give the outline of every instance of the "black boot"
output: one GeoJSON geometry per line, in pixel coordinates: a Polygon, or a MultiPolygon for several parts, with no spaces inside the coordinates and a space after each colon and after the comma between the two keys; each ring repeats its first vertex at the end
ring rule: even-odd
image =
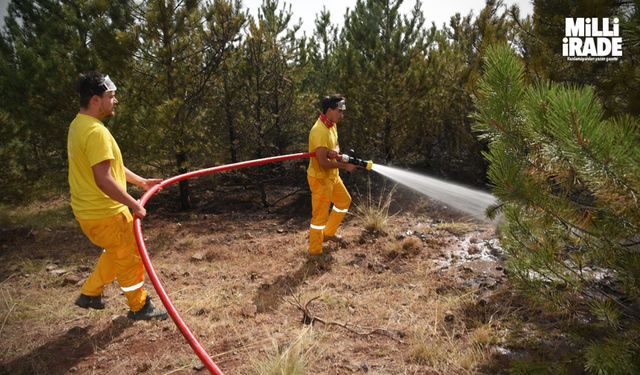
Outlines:
{"type": "Polygon", "coordinates": [[[104,309],[105,305],[102,301],[102,296],[89,296],[82,294],[75,300],[75,305],[86,309],[90,308],[100,310],[104,309]]]}
{"type": "Polygon", "coordinates": [[[138,311],[134,312],[130,310],[127,315],[128,318],[134,320],[150,320],[154,319],[163,320],[167,319],[168,315],[166,311],[157,308],[152,304],[150,296],[147,296],[146,302],[144,306],[138,311]]]}

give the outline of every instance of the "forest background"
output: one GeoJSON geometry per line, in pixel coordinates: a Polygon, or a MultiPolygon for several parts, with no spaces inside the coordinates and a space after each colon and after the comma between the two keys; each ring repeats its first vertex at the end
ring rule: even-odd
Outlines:
{"type": "MultiPolygon", "coordinates": [[[[356,150],[360,155],[378,162],[412,168],[470,184],[484,185],[487,163],[480,153],[487,148],[471,130],[474,102],[486,47],[497,42],[508,42],[524,61],[528,77],[593,86],[604,102],[608,116],[623,113],[638,115],[639,105],[635,64],[637,44],[626,38],[623,58],[616,62],[569,62],[560,55],[565,16],[579,15],[602,17],[624,12],[631,21],[636,17],[634,2],[606,1],[535,1],[534,15],[521,19],[517,6],[508,8],[498,1],[489,1],[479,15],[455,15],[447,26],[426,25],[419,4],[406,17],[397,12],[402,1],[360,1],[344,18],[343,24],[333,23],[344,15],[318,14],[314,35],[295,38],[297,27],[283,2],[265,1],[257,19],[244,13],[240,1],[134,1],[76,2],[52,1],[12,1],[0,41],[0,124],[0,155],[5,165],[0,171],[0,199],[9,203],[34,198],[46,191],[66,191],[66,130],[78,106],[74,86],[79,72],[94,68],[110,75],[118,85],[118,115],[108,123],[119,142],[130,169],[165,177],[197,168],[305,150],[308,130],[317,117],[319,96],[336,91],[348,97],[349,111],[340,129],[343,148],[356,150]]],[[[188,186],[184,183],[180,190],[183,207],[190,206],[188,186]]],[[[275,177],[270,174],[249,180],[257,182],[275,177]]]]}
{"type": "MultiPolygon", "coordinates": [[[[638,195],[640,188],[640,133],[637,122],[640,109],[640,18],[638,1],[624,0],[534,1],[533,14],[522,18],[517,6],[507,7],[500,1],[489,0],[479,15],[454,15],[447,26],[426,25],[419,2],[408,15],[399,14],[400,0],[360,0],[346,15],[318,14],[313,35],[297,37],[298,26],[283,1],[265,0],[257,18],[244,12],[241,1],[112,1],[12,0],[0,36],[0,202],[11,207],[67,191],[66,131],[79,106],[74,88],[79,72],[94,68],[110,75],[118,86],[117,115],[107,123],[123,151],[127,166],[142,175],[167,177],[190,170],[264,157],[306,151],[308,131],[317,117],[320,96],[338,91],[347,97],[347,114],[340,128],[340,145],[376,162],[414,170],[481,187],[489,185],[501,204],[494,208],[506,215],[501,237],[508,256],[511,281],[535,300],[567,315],[577,323],[587,369],[594,373],[632,373],[639,368],[640,270],[638,195]],[[616,61],[568,61],[561,53],[567,17],[619,18],[624,55],[616,61]]],[[[286,183],[305,187],[304,172],[275,166],[234,174],[237,183],[260,188],[263,206],[268,206],[267,184],[286,183]]],[[[198,203],[186,180],[175,193],[176,204],[186,210],[198,203]]]]}

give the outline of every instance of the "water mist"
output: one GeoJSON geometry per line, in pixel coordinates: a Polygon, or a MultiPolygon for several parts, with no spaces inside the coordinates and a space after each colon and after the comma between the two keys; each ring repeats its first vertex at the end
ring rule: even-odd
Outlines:
{"type": "Polygon", "coordinates": [[[497,200],[493,195],[459,185],[404,170],[377,164],[373,164],[372,170],[382,175],[425,195],[442,202],[454,208],[471,215],[479,219],[487,221],[485,213],[487,207],[496,204],[497,200]]]}

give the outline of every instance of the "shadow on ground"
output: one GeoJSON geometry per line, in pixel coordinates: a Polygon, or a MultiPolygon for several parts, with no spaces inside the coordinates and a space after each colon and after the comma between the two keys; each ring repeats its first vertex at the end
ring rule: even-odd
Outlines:
{"type": "Polygon", "coordinates": [[[309,277],[316,276],[329,271],[334,260],[331,256],[326,254],[321,256],[311,257],[294,272],[292,274],[282,275],[276,278],[274,282],[270,284],[262,284],[259,289],[254,299],[254,303],[257,308],[258,313],[268,312],[276,309],[280,304],[285,296],[292,294],[303,281],[309,277]]]}
{"type": "Polygon", "coordinates": [[[0,365],[0,374],[14,375],[21,374],[41,374],[56,375],[65,374],[84,358],[93,354],[97,348],[104,348],[113,340],[119,336],[130,326],[130,322],[112,322],[108,327],[93,335],[89,334],[91,326],[83,327],[73,327],[63,335],[35,349],[31,352],[8,363],[0,365]]]}

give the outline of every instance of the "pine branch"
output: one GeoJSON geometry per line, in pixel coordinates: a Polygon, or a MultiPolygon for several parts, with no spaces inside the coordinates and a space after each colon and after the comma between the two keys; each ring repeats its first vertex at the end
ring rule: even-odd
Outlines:
{"type": "MultiPolygon", "coordinates": [[[[578,284],[568,279],[563,275],[554,270],[555,267],[544,259],[543,262],[549,272],[558,279],[573,287],[590,300],[596,298],[596,297],[583,288],[580,288],[578,284]]],[[[611,300],[628,313],[622,313],[629,318],[640,318],[640,317],[633,308],[622,303],[619,299],[599,288],[594,288],[594,290],[606,298],[611,300]]],[[[579,273],[574,269],[570,267],[563,261],[555,262],[573,274],[585,285],[591,285],[592,283],[584,278],[582,274],[579,273]]],[[[529,266],[532,270],[542,276],[550,282],[557,281],[548,276],[540,269],[530,265],[529,266]]],[[[532,249],[513,234],[512,237],[524,248],[533,253],[533,249],[532,249]]],[[[531,238],[536,238],[533,233],[527,230],[527,226],[523,225],[516,217],[516,221],[521,228],[527,231],[531,238]]]]}

